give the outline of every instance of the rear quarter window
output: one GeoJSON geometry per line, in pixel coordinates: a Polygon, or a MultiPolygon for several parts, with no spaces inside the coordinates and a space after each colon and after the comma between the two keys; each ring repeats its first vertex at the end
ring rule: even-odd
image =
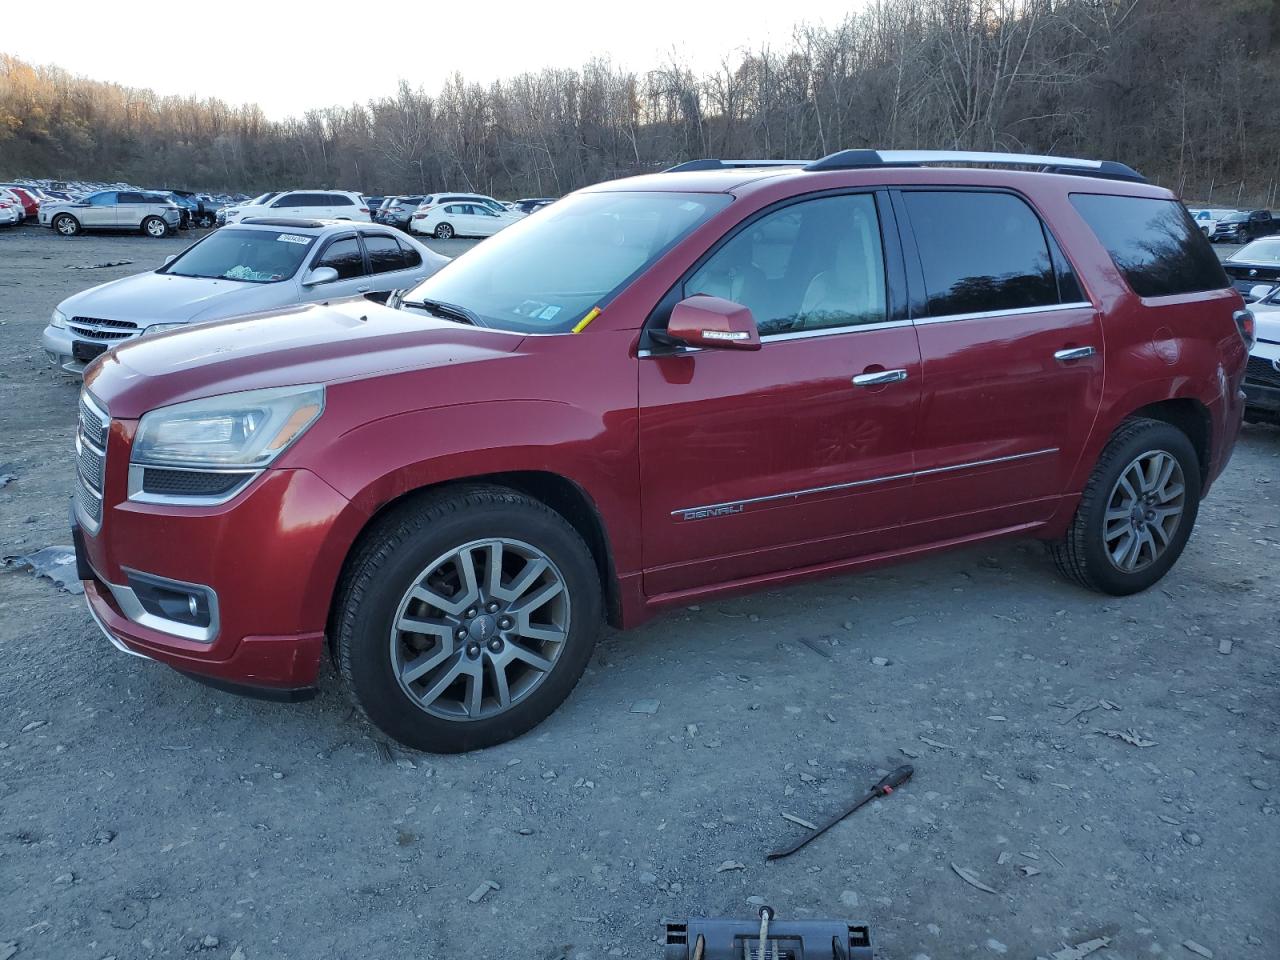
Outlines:
{"type": "Polygon", "coordinates": [[[1105,247],[1134,292],[1141,297],[1150,298],[1224,289],[1231,284],[1213,249],[1182,206],[1175,200],[1092,194],[1071,194],[1071,202],[1105,247]]]}

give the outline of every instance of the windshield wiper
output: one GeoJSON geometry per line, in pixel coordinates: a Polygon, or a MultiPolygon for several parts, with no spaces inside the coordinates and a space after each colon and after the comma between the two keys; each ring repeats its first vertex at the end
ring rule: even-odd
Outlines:
{"type": "Polygon", "coordinates": [[[485,325],[474,312],[462,306],[434,300],[424,300],[420,301],[403,301],[402,306],[424,309],[441,317],[483,328],[485,325]]]}

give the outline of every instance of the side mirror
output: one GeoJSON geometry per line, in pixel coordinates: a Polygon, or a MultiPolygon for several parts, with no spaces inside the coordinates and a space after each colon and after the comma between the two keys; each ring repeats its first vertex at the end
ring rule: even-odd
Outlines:
{"type": "Polygon", "coordinates": [[[166,256],[164,260],[165,267],[173,262],[177,259],[177,254],[171,254],[166,256]]]}
{"type": "Polygon", "coordinates": [[[1263,299],[1271,293],[1274,288],[1272,285],[1264,284],[1256,284],[1249,290],[1248,299],[1251,301],[1258,301],[1263,299]]]}
{"type": "Polygon", "coordinates": [[[305,275],[302,281],[302,286],[306,287],[310,287],[335,281],[340,278],[336,269],[331,267],[322,266],[312,269],[309,273],[305,275]]]}
{"type": "Polygon", "coordinates": [[[749,308],[729,300],[705,295],[695,295],[677,303],[671,313],[666,332],[667,339],[686,346],[713,349],[759,350],[761,346],[757,326],[749,308]]]}

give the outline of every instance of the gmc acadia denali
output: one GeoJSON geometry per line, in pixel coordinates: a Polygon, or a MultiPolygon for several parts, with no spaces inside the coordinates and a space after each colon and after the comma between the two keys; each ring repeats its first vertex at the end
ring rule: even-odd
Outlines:
{"type": "Polygon", "coordinates": [[[1011,534],[1045,540],[1062,571],[1086,587],[1117,596],[1149,588],[1173,566],[1191,534],[1200,501],[1228,462],[1242,419],[1241,389],[1253,323],[1207,242],[1176,198],[1120,163],[1015,155],[849,150],[812,163],[708,160],[584,189],[487,241],[385,307],[360,298],[306,305],[127,342],[88,367],[79,412],[74,530],[90,612],[115,646],[227,688],[293,700],[313,693],[326,650],[365,714],[392,738],[424,750],[459,751],[494,744],[531,729],[562,702],[580,677],[604,621],[627,628],[675,604],[910,558],[1011,534]]]}

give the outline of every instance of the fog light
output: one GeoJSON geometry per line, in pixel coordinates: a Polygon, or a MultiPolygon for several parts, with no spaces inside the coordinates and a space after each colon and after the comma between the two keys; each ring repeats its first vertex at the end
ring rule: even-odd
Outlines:
{"type": "Polygon", "coordinates": [[[128,585],[145,611],[154,616],[189,626],[207,628],[212,622],[210,591],[206,588],[195,585],[185,584],[131,571],[128,575],[128,585]]]}

